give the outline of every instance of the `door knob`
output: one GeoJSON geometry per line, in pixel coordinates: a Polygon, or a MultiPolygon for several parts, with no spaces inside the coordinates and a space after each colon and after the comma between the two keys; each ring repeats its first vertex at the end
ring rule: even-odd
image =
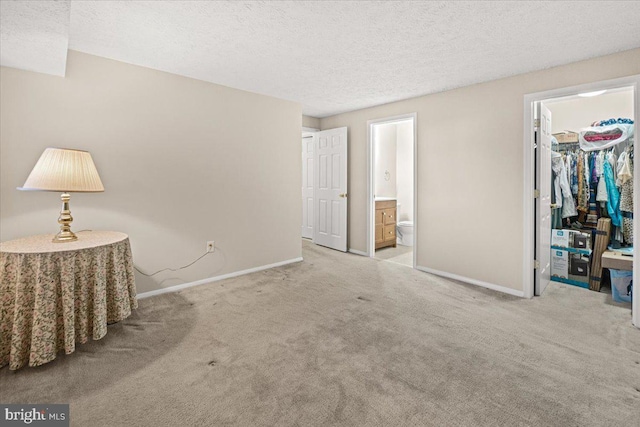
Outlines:
{"type": "Polygon", "coordinates": [[[345,198],[347,197],[347,193],[342,193],[338,195],[340,196],[338,197],[345,198]]]}

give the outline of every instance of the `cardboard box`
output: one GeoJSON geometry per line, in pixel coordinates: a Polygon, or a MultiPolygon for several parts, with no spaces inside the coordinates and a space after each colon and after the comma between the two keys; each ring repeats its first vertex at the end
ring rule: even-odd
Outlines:
{"type": "Polygon", "coordinates": [[[564,131],[562,132],[553,134],[553,135],[559,143],[575,143],[579,142],[578,133],[573,132],[569,131],[564,131]]]}
{"type": "Polygon", "coordinates": [[[569,255],[568,251],[557,249],[551,249],[551,276],[559,277],[561,278],[568,279],[569,275],[569,255]]]}
{"type": "Polygon", "coordinates": [[[551,279],[576,286],[588,288],[590,267],[590,256],[583,254],[570,252],[571,249],[564,250],[562,249],[552,249],[551,256],[551,279]]]}
{"type": "Polygon", "coordinates": [[[586,250],[591,250],[591,234],[592,233],[569,229],[552,229],[551,245],[556,247],[565,248],[572,248],[586,250]]]}
{"type": "Polygon", "coordinates": [[[573,234],[576,232],[572,230],[553,229],[551,239],[551,245],[560,247],[565,248],[572,247],[573,243],[573,234]]]}

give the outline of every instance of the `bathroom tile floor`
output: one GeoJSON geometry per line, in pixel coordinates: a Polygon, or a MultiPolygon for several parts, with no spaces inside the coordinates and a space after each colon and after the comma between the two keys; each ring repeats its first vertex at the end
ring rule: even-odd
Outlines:
{"type": "Polygon", "coordinates": [[[375,258],[381,260],[392,262],[408,266],[413,268],[413,247],[407,246],[397,245],[397,248],[389,247],[383,248],[376,250],[375,254],[375,258]]]}

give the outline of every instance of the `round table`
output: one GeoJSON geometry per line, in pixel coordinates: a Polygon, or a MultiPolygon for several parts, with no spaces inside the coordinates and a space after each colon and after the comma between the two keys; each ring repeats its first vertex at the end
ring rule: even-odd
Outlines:
{"type": "Polygon", "coordinates": [[[61,243],[52,243],[53,235],[39,235],[0,243],[0,367],[9,365],[9,369],[14,370],[26,365],[37,366],[52,361],[60,349],[69,354],[74,351],[76,342],[84,343],[91,337],[96,341],[107,334],[107,324],[120,321],[128,317],[137,306],[133,264],[129,239],[125,233],[106,231],[79,232],[77,241],[61,243]]]}

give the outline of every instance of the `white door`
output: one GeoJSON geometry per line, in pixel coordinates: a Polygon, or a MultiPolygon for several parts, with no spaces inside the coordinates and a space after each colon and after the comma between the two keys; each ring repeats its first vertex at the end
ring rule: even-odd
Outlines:
{"type": "Polygon", "coordinates": [[[314,141],[312,136],[307,136],[302,138],[302,237],[311,239],[313,238],[314,210],[313,200],[314,190],[314,141]]]}
{"type": "Polygon", "coordinates": [[[551,253],[551,153],[551,124],[552,116],[548,108],[540,101],[537,116],[540,121],[537,131],[537,147],[536,151],[537,177],[537,187],[540,196],[536,199],[536,260],[540,263],[535,275],[535,295],[541,295],[550,281],[551,269],[550,263],[551,253]]]}
{"type": "Polygon", "coordinates": [[[316,141],[315,147],[315,167],[314,182],[316,190],[314,197],[314,243],[346,252],[347,248],[347,127],[333,129],[317,132],[314,137],[316,141]]]}

